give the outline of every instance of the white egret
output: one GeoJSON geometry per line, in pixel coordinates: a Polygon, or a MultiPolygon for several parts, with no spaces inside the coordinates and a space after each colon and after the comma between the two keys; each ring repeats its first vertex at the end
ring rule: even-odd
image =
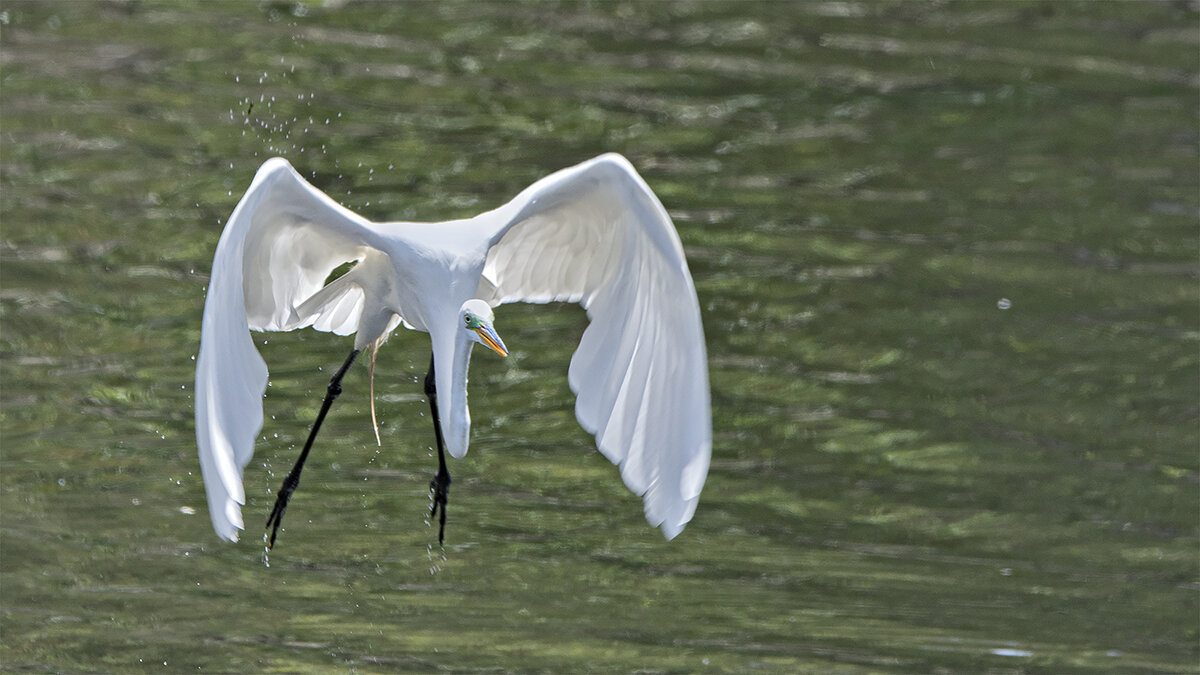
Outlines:
{"type": "Polygon", "coordinates": [[[304,180],[284,158],[265,161],[232,214],[217,244],[204,311],[195,390],[196,436],[212,523],[219,537],[236,542],[245,498],[242,475],[263,422],[262,399],[269,375],[249,331],[287,331],[304,327],[355,337],[353,350],[333,378],[303,451],[283,483],[269,521],[271,546],[318,430],[357,354],[370,347],[372,379],[375,351],[399,324],[430,334],[433,355],[425,382],[439,455],[431,517],[441,510],[439,541],[443,538],[449,478],[444,453],[460,459],[468,450],[467,373],[472,344],[480,343],[505,356],[507,349],[495,330],[492,307],[509,302],[579,302],[590,320],[570,363],[567,380],[576,397],[576,419],[595,438],[597,449],[618,466],[626,487],[643,497],[646,520],[672,539],[692,517],[710,464],[711,418],[706,355],[698,302],[677,232],[663,206],[625,158],[609,153],[541,179],[504,206],[468,219],[437,223],[371,222],[343,207],[304,180]],[[350,261],[355,265],[330,283],[330,273],[350,261]]]}

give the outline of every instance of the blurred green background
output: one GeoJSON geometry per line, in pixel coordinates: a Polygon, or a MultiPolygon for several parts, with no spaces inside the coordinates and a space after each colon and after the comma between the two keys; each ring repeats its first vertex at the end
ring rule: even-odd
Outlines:
{"type": "Polygon", "coordinates": [[[0,670],[64,672],[1197,672],[1200,656],[1200,257],[1198,140],[1200,20],[1193,2],[31,2],[4,1],[0,16],[0,670]],[[565,369],[587,319],[577,306],[502,306],[497,317],[513,357],[471,363],[472,453],[457,462],[444,557],[425,518],[434,459],[421,384],[429,341],[401,329],[380,354],[376,384],[384,447],[371,434],[364,366],[352,371],[311,460],[268,568],[258,531],[350,340],[311,331],[257,336],[271,371],[263,433],[247,475],[247,534],[239,545],[220,543],[209,526],[192,432],[192,378],[208,271],[220,229],[262,160],[281,154],[337,200],[372,219],[448,220],[495,207],[544,174],[611,150],[628,156],[674,216],[699,292],[710,355],[714,424],[713,466],[693,523],[672,543],[644,523],[640,503],[575,422],[565,369]]]}

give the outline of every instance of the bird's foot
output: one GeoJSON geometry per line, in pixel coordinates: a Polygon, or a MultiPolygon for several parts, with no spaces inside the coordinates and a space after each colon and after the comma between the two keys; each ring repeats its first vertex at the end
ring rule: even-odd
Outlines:
{"type": "Polygon", "coordinates": [[[430,486],[432,504],[430,514],[431,519],[438,515],[440,509],[439,532],[439,545],[444,545],[444,532],[446,520],[446,506],[448,499],[448,492],[451,482],[451,478],[448,472],[442,467],[431,481],[430,486]]]}
{"type": "Polygon", "coordinates": [[[272,549],[281,525],[282,519],[292,494],[299,485],[299,475],[289,472],[282,484],[279,491],[272,511],[265,526],[272,528],[267,548],[272,549]]]}

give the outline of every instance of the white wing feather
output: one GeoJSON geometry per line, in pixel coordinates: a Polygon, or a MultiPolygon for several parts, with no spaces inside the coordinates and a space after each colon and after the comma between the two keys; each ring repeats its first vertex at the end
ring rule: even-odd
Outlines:
{"type": "Polygon", "coordinates": [[[289,330],[308,325],[345,336],[358,330],[364,307],[364,289],[355,282],[357,267],[327,286],[323,283],[333,269],[345,262],[383,257],[369,223],[336,203],[303,180],[285,160],[274,159],[264,163],[227,223],[218,243],[205,304],[195,386],[195,423],[199,454],[213,527],[221,537],[235,542],[243,525],[240,508],[245,502],[242,473],[252,456],[254,441],[263,424],[262,399],[268,376],[266,365],[254,346],[249,330],[289,330]]]}
{"type": "Polygon", "coordinates": [[[568,375],[569,386],[577,394],[576,415],[582,427],[596,436],[597,448],[619,468],[626,486],[644,499],[646,519],[672,539],[692,517],[707,473],[711,454],[711,417],[706,352],[698,301],[677,234],[668,214],[643,180],[622,156],[609,154],[552,175],[534,184],[506,206],[487,215],[497,223],[480,288],[481,297],[491,303],[568,301],[581,303],[591,320],[572,359],[568,375]]]}

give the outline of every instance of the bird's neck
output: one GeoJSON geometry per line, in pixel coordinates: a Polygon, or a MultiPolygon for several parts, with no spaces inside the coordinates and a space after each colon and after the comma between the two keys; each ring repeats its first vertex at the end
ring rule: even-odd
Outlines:
{"type": "Polygon", "coordinates": [[[460,458],[466,454],[468,447],[470,424],[470,417],[467,401],[467,386],[469,362],[473,343],[465,330],[459,329],[456,322],[435,334],[431,332],[434,354],[437,402],[440,422],[446,449],[453,457],[460,458]]]}

